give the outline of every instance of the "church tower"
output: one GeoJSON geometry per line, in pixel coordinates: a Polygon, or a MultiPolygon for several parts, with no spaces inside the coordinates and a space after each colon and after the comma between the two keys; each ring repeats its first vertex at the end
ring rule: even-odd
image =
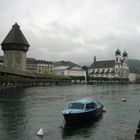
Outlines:
{"type": "Polygon", "coordinates": [[[115,62],[116,63],[121,63],[121,53],[119,49],[117,49],[115,53],[115,59],[116,57],[115,62]]]}
{"type": "Polygon", "coordinates": [[[28,50],[29,46],[30,46],[28,42],[24,36],[21,30],[20,31],[20,27],[16,22],[12,27],[12,28],[6,37],[1,44],[2,45],[2,49],[4,52],[4,66],[5,66],[18,70],[25,71],[26,69],[26,53],[28,50]]]}
{"type": "Polygon", "coordinates": [[[127,62],[128,55],[126,51],[124,51],[123,54],[123,60],[126,64],[127,62]]]}

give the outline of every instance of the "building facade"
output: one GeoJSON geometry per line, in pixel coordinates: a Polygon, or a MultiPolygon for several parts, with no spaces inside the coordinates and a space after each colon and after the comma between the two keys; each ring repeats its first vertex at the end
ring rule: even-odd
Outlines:
{"type": "Polygon", "coordinates": [[[128,79],[129,73],[129,68],[127,63],[128,55],[126,51],[125,50],[121,56],[121,53],[119,49],[117,49],[115,53],[115,58],[114,60],[100,61],[96,61],[96,57],[94,57],[94,61],[92,65],[89,68],[89,74],[90,78],[106,78],[111,79],[115,78],[124,79],[128,79]]]}
{"type": "Polygon", "coordinates": [[[57,75],[69,76],[73,78],[74,79],[85,81],[86,81],[87,77],[86,79],[86,71],[82,69],[82,67],[69,61],[59,61],[61,62],[56,62],[54,68],[54,74],[57,75]]]}
{"type": "Polygon", "coordinates": [[[38,60],[37,60],[33,58],[27,58],[27,71],[31,72],[32,73],[47,74],[49,75],[54,74],[53,67],[54,69],[54,63],[52,61],[38,60]]]}
{"type": "Polygon", "coordinates": [[[37,60],[34,58],[27,58],[26,61],[26,70],[29,72],[33,73],[37,73],[37,60]]]}
{"type": "Polygon", "coordinates": [[[37,61],[37,73],[43,74],[47,74],[50,75],[54,74],[53,68],[54,70],[54,65],[52,61],[38,60],[37,61]]]}

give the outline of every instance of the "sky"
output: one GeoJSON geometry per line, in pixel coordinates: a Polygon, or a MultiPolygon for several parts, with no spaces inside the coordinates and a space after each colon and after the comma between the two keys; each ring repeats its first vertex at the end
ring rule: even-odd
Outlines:
{"type": "MultiPolygon", "coordinates": [[[[92,64],[95,56],[97,60],[111,60],[115,58],[115,51],[119,48],[122,53],[126,50],[128,54],[128,59],[140,59],[140,17],[140,0],[0,0],[0,44],[2,42],[8,33],[11,29],[13,24],[18,23],[23,33],[30,45],[29,51],[27,53],[27,57],[45,60],[50,61],[58,61],[60,60],[71,61],[77,64],[84,65],[88,65],[92,64]]],[[[0,49],[0,55],[3,55],[3,51],[0,49]]]]}

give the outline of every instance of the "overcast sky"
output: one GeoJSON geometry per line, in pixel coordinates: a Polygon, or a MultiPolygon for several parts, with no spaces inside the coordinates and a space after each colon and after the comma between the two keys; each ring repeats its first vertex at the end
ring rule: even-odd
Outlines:
{"type": "MultiPolygon", "coordinates": [[[[90,65],[93,61],[95,54],[98,60],[107,60],[114,59],[114,53],[118,47],[122,53],[125,49],[128,52],[129,58],[140,59],[140,0],[0,0],[0,41],[1,43],[12,27],[12,25],[16,22],[19,24],[22,31],[28,41],[30,46],[27,56],[32,57],[37,59],[52,60],[52,61],[61,60],[71,61],[78,64],[85,65],[90,65]]],[[[0,55],[4,55],[1,49],[0,51],[0,55]]]]}

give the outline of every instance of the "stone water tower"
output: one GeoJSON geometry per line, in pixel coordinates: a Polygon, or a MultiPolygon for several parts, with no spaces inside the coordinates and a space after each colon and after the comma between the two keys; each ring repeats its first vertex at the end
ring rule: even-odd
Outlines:
{"type": "Polygon", "coordinates": [[[1,45],[2,45],[2,49],[4,52],[4,66],[7,66],[14,69],[24,71],[26,70],[26,53],[28,50],[29,46],[30,46],[28,42],[24,36],[21,30],[20,31],[20,27],[16,22],[12,27],[12,28],[6,37],[3,41],[1,45]]]}

